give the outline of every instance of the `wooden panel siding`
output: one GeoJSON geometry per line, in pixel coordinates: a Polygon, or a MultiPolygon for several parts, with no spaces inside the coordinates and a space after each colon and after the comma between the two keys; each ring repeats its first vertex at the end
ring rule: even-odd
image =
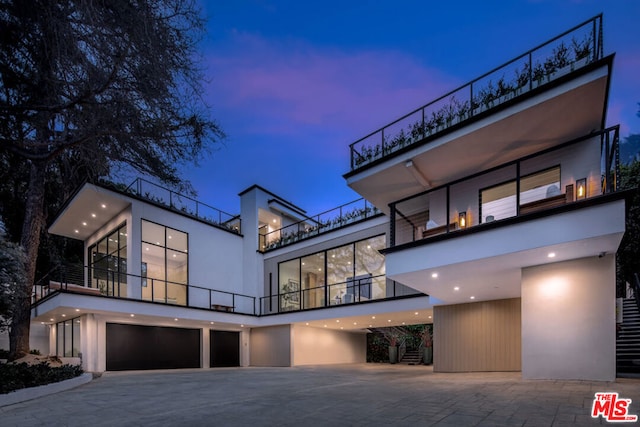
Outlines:
{"type": "Polygon", "coordinates": [[[434,371],[440,372],[503,371],[521,371],[521,298],[480,302],[434,307],[434,371]]]}

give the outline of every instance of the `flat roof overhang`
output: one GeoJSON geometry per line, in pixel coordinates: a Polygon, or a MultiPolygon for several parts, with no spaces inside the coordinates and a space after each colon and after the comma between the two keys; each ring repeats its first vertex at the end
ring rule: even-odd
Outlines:
{"type": "Polygon", "coordinates": [[[450,129],[448,133],[405,148],[361,168],[344,175],[351,188],[388,215],[390,203],[500,165],[562,144],[604,128],[613,56],[609,56],[588,66],[570,73],[548,84],[519,96],[450,129]]]}
{"type": "Polygon", "coordinates": [[[73,197],[68,200],[48,230],[50,234],[81,240],[85,240],[92,235],[118,214],[131,205],[131,200],[120,194],[92,184],[87,183],[80,188],[73,197]]]}
{"type": "Polygon", "coordinates": [[[98,296],[67,292],[59,292],[48,297],[32,308],[32,321],[50,325],[89,314],[105,316],[109,322],[160,325],[188,328],[209,328],[235,330],[293,324],[305,327],[314,327],[353,332],[366,332],[369,327],[381,327],[428,323],[432,322],[433,311],[430,297],[425,295],[402,299],[373,301],[367,303],[262,316],[214,311],[200,308],[188,307],[128,299],[98,296]]]}
{"type": "Polygon", "coordinates": [[[590,200],[582,207],[570,206],[554,210],[555,214],[527,216],[491,223],[489,228],[478,226],[474,232],[461,231],[434,242],[426,240],[385,250],[387,277],[425,293],[438,300],[433,305],[460,303],[479,301],[520,297],[521,287],[521,272],[523,268],[589,257],[598,257],[604,254],[615,254],[625,231],[625,201],[623,195],[614,194],[590,200]],[[556,254],[553,258],[548,257],[549,253],[556,254]]]}

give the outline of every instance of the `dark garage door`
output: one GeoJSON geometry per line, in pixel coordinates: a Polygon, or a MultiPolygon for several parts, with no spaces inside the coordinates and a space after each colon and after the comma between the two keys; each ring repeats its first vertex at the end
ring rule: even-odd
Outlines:
{"type": "Polygon", "coordinates": [[[201,367],[200,362],[201,353],[200,344],[200,329],[191,329],[106,323],[106,367],[107,371],[131,370],[197,368],[201,367]]]}
{"type": "Polygon", "coordinates": [[[239,353],[240,345],[239,332],[218,331],[210,330],[210,367],[227,367],[240,366],[240,358],[239,353]]]}

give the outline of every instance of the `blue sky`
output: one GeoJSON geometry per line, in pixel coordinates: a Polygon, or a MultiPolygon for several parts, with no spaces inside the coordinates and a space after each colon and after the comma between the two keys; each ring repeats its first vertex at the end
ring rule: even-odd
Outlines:
{"type": "Polygon", "coordinates": [[[604,54],[616,53],[608,118],[608,125],[621,123],[623,136],[640,132],[640,119],[636,115],[640,98],[640,2],[636,0],[572,1],[531,0],[434,2],[427,1],[338,1],[200,0],[208,22],[208,32],[201,45],[206,73],[205,98],[212,107],[213,115],[228,136],[223,145],[202,161],[197,168],[189,167],[184,173],[197,191],[200,200],[231,213],[239,212],[239,192],[254,184],[260,185],[314,214],[360,197],[347,187],[342,175],[349,170],[349,144],[416,108],[471,80],[601,12],[604,16],[604,54]]]}

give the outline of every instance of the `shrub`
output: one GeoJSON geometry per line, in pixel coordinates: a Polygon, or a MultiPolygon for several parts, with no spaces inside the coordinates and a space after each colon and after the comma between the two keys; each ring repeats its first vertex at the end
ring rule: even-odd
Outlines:
{"type": "Polygon", "coordinates": [[[46,361],[35,365],[30,365],[24,362],[15,364],[12,363],[0,364],[0,394],[5,394],[15,390],[43,385],[57,382],[73,378],[82,374],[83,372],[80,366],[68,365],[63,365],[59,367],[50,367],[46,361]]]}

